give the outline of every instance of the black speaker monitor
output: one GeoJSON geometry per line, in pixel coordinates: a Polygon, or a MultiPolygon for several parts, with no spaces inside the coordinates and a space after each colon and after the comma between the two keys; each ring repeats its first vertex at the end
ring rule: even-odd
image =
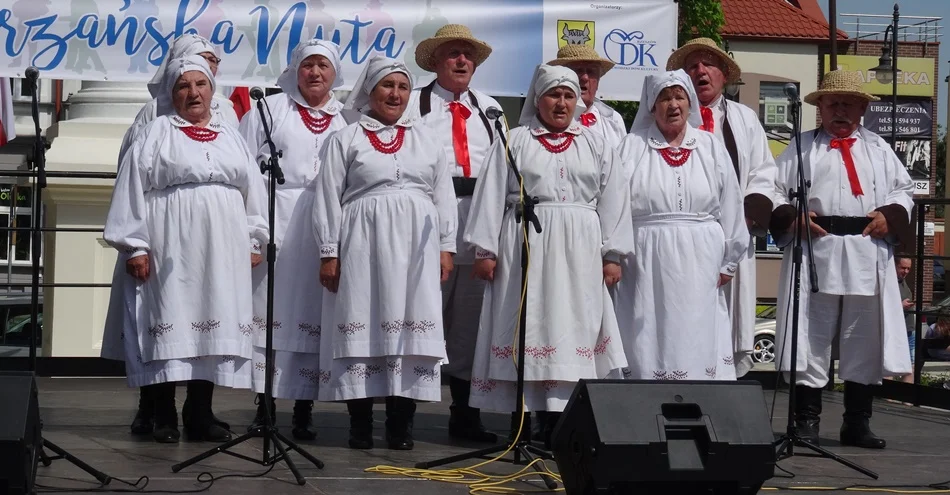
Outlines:
{"type": "Polygon", "coordinates": [[[759,382],[693,381],[580,380],[552,435],[553,453],[568,495],[639,493],[681,493],[754,494],[774,473],[775,462],[774,439],[764,394],[759,382]]]}
{"type": "Polygon", "coordinates": [[[32,372],[0,372],[0,399],[4,404],[0,409],[0,493],[9,494],[24,494],[33,493],[36,465],[36,460],[42,441],[41,437],[36,384],[32,372]]]}

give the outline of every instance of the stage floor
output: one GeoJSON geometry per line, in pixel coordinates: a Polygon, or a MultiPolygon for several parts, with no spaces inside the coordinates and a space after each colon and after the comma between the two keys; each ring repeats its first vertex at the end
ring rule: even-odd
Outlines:
{"type": "MultiPolygon", "coordinates": [[[[145,475],[151,479],[146,490],[193,490],[207,485],[196,481],[198,473],[256,475],[267,468],[219,453],[178,473],[171,473],[171,466],[215,446],[210,443],[182,443],[167,446],[131,436],[128,429],[138,395],[126,387],[124,379],[39,378],[38,383],[45,438],[108,475],[132,482],[145,475]]],[[[208,493],[247,494],[333,494],[378,493],[419,495],[468,493],[466,486],[365,473],[363,469],[380,464],[409,467],[420,461],[466,452],[484,445],[452,442],[447,436],[448,402],[419,405],[415,423],[416,449],[410,452],[397,452],[386,449],[382,434],[383,404],[376,405],[375,450],[359,451],[346,448],[348,417],[343,404],[316,403],[314,417],[320,438],[313,442],[302,442],[307,450],[327,464],[320,471],[295,453],[293,458],[308,483],[298,487],[283,462],[263,477],[246,478],[229,477],[214,482],[208,493]]],[[[872,424],[877,433],[888,440],[888,448],[880,452],[840,446],[836,440],[842,410],[840,394],[826,391],[823,419],[822,446],[881,474],[876,482],[831,460],[812,457],[809,450],[799,449],[802,453],[777,465],[794,474],[793,478],[777,469],[775,478],[768,481],[765,487],[841,487],[854,484],[883,485],[926,485],[950,480],[950,412],[914,408],[878,399],[872,424]]],[[[215,413],[230,424],[235,432],[242,433],[255,412],[252,393],[221,388],[215,390],[215,413]]],[[[76,489],[96,487],[95,480],[65,460],[57,460],[49,467],[39,466],[38,485],[76,489]]],[[[785,431],[787,394],[778,392],[773,424],[775,431],[785,431]]],[[[483,414],[487,428],[507,435],[508,415],[483,414]]],[[[292,401],[278,401],[278,423],[289,437],[292,401]]],[[[261,440],[257,439],[244,443],[233,451],[260,459],[261,440]]],[[[513,473],[519,468],[500,461],[482,469],[486,472],[500,475],[513,473]]],[[[517,482],[509,486],[529,490],[539,487],[517,482]]],[[[186,392],[181,386],[178,391],[179,408],[186,392]]],[[[128,488],[116,480],[108,488],[128,488]]],[[[772,403],[773,391],[765,391],[768,404],[772,403]]],[[[469,461],[453,467],[466,467],[476,461],[469,461]]],[[[447,387],[442,394],[448,400],[447,387]]],[[[798,489],[795,493],[813,493],[798,489]]]]}

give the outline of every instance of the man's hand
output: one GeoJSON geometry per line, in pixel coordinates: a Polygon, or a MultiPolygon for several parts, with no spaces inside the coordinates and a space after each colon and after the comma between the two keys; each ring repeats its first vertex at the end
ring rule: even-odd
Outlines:
{"type": "Polygon", "coordinates": [[[472,274],[472,278],[484,280],[489,282],[493,282],[495,268],[496,268],[496,259],[476,259],[474,262],[472,274]]]}
{"type": "Polygon", "coordinates": [[[440,272],[441,270],[440,278],[441,282],[446,282],[448,278],[454,267],[452,252],[442,251],[440,254],[440,272]]]}
{"type": "MultiPolygon", "coordinates": [[[[810,230],[813,238],[818,238],[827,235],[827,231],[815,223],[810,220],[818,216],[815,212],[809,210],[809,220],[805,223],[810,230]]],[[[804,222],[804,218],[800,218],[800,219],[793,223],[791,227],[789,232],[793,233],[797,230],[798,226],[798,221],[800,220],[804,222]]],[[[807,234],[803,229],[803,235],[807,234]]]]}
{"type": "Polygon", "coordinates": [[[328,290],[333,293],[337,293],[340,276],[339,262],[338,258],[323,258],[321,261],[321,266],[319,275],[321,284],[328,290]]]}
{"type": "Polygon", "coordinates": [[[906,310],[913,308],[916,304],[910,299],[904,299],[902,302],[903,309],[906,310]]]}
{"type": "Polygon", "coordinates": [[[252,268],[256,267],[263,261],[263,257],[262,254],[252,253],[251,256],[251,264],[252,268]]]}
{"type": "Polygon", "coordinates": [[[733,278],[733,276],[722,274],[720,272],[717,288],[725,285],[729,283],[733,278]]]}
{"type": "Polygon", "coordinates": [[[141,281],[146,281],[150,274],[149,254],[143,255],[128,259],[126,266],[126,270],[128,274],[141,281]]]}
{"type": "Polygon", "coordinates": [[[618,262],[603,260],[603,275],[605,284],[609,287],[620,281],[621,277],[621,267],[618,262]]]}
{"type": "Polygon", "coordinates": [[[872,219],[869,225],[864,230],[862,233],[863,236],[870,236],[874,238],[881,239],[885,238],[889,233],[888,225],[885,216],[879,211],[873,211],[866,216],[872,219]]]}

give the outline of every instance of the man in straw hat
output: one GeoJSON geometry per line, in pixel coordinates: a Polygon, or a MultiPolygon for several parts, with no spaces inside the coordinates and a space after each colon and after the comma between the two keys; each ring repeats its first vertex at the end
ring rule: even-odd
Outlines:
{"type": "Polygon", "coordinates": [[[604,137],[610,145],[618,147],[626,134],[626,128],[621,115],[596,97],[600,79],[613,67],[614,63],[601,57],[592,47],[585,45],[568,44],[560,48],[557,54],[557,58],[549,62],[548,65],[559,65],[568,67],[576,73],[579,79],[581,91],[581,98],[588,109],[577,118],[584,125],[604,137]]]}
{"type": "MultiPolygon", "coordinates": [[[[812,185],[807,197],[811,215],[806,224],[811,233],[813,254],[818,276],[818,292],[813,292],[809,275],[801,277],[796,387],[795,424],[803,441],[818,445],[822,387],[828,383],[833,341],[838,336],[839,376],[845,381],[844,412],[840,444],[869,448],[885,448],[885,441],[875,436],[869,428],[873,397],[873,386],[881,383],[883,377],[910,373],[911,367],[893,251],[898,242],[906,240],[912,206],[913,184],[905,168],[885,140],[859,125],[869,102],[879,99],[863,91],[859,73],[836,70],[825,75],[820,89],[807,95],[804,102],[817,106],[823,127],[801,134],[802,165],[812,185]]],[[[797,210],[787,192],[799,186],[796,145],[792,142],[779,158],[775,195],[778,206],[773,213],[771,228],[779,246],[786,246],[778,292],[777,347],[783,350],[779,364],[789,381],[791,346],[786,340],[791,323],[788,314],[791,295],[789,285],[792,263],[791,241],[796,227],[797,210]]],[[[807,267],[809,252],[805,249],[803,264],[807,267]]]]}
{"type": "MultiPolygon", "coordinates": [[[[752,236],[762,237],[766,235],[772,209],[773,187],[776,169],[766,136],[755,111],[745,105],[723,98],[724,85],[739,81],[741,71],[731,57],[708,38],[698,38],[689,41],[673,53],[667,62],[667,70],[684,69],[690,76],[699,101],[703,125],[699,128],[713,133],[726,145],[743,194],[746,223],[752,236]]],[[[756,275],[755,242],[751,241],[746,254],[740,262],[735,277],[724,287],[733,329],[733,358],[737,376],[741,377],[753,367],[752,354],[754,346],[756,295],[756,275]]]]}
{"type": "Polygon", "coordinates": [[[488,58],[492,50],[488,44],[475,38],[468,27],[456,24],[448,24],[438,29],[435,35],[420,42],[415,49],[415,61],[419,67],[437,75],[432,83],[413,90],[407,111],[422,119],[423,123],[432,129],[432,135],[443,146],[452,171],[454,188],[458,201],[458,251],[454,260],[457,267],[443,286],[443,307],[446,344],[449,363],[441,370],[448,375],[452,400],[449,428],[449,436],[475,441],[495,442],[498,436],[485,430],[480,418],[480,410],[469,406],[470,382],[485,283],[472,277],[473,251],[465,247],[461,240],[478,176],[484,160],[496,136],[494,126],[485,113],[491,106],[500,110],[501,106],[494,98],[469,87],[474,71],[488,58]]]}

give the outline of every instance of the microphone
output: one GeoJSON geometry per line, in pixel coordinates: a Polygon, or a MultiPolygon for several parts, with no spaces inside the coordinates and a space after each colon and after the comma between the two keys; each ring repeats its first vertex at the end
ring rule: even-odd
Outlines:
{"type": "Polygon", "coordinates": [[[793,83],[787,83],[783,89],[784,93],[790,101],[796,102],[799,101],[799,98],[797,86],[793,83]]]}
{"type": "Polygon", "coordinates": [[[26,78],[34,81],[38,79],[39,74],[39,70],[35,67],[31,66],[26,69],[25,74],[26,78]]]}
{"type": "Polygon", "coordinates": [[[264,98],[264,92],[262,88],[258,87],[252,87],[249,91],[249,95],[251,99],[258,100],[264,98]]]}
{"type": "Polygon", "coordinates": [[[503,111],[495,107],[489,107],[485,112],[486,117],[493,120],[497,120],[503,116],[503,111]]]}

